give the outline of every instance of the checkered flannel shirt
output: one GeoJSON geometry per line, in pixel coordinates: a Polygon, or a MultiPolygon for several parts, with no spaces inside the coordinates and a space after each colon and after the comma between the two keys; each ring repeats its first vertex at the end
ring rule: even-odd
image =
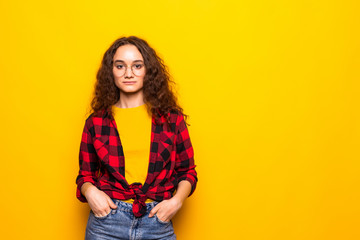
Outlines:
{"type": "Polygon", "coordinates": [[[124,154],[119,134],[114,118],[109,111],[105,110],[98,114],[92,113],[85,121],[80,147],[79,158],[79,171],[76,180],[77,187],[76,196],[81,202],[88,202],[80,190],[82,185],[86,182],[90,182],[103,191],[112,198],[123,200],[130,199],[134,199],[132,210],[135,216],[141,217],[146,211],[145,199],[149,198],[156,201],[159,201],[171,198],[179,182],[183,180],[189,181],[191,185],[191,191],[188,196],[192,195],[195,189],[198,180],[194,162],[194,154],[188,130],[182,114],[175,110],[170,112],[170,125],[165,124],[165,119],[162,115],[159,122],[155,121],[155,116],[152,117],[151,140],[148,171],[145,183],[136,182],[129,185],[125,178],[125,161],[124,154]]]}

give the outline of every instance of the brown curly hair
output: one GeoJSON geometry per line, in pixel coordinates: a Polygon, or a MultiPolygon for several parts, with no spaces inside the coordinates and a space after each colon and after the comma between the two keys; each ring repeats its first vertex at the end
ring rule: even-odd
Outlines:
{"type": "Polygon", "coordinates": [[[112,105],[118,102],[120,95],[120,90],[115,84],[112,70],[113,66],[113,57],[119,47],[128,44],[135,45],[143,57],[146,70],[143,83],[144,102],[146,105],[147,111],[155,116],[155,119],[158,123],[161,116],[164,116],[168,125],[170,122],[170,112],[179,112],[187,119],[188,115],[184,114],[182,108],[178,105],[176,97],[172,90],[175,83],[171,78],[167,67],[162,59],[157,55],[155,51],[146,41],[135,36],[131,36],[127,37],[121,37],[114,41],[104,54],[101,65],[97,73],[95,86],[91,103],[91,113],[96,114],[106,110],[112,115],[112,105]]]}

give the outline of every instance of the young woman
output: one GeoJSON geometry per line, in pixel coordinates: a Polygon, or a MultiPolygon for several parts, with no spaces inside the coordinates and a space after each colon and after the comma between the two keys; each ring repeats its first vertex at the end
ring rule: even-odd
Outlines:
{"type": "Polygon", "coordinates": [[[163,61],[149,45],[146,41],[134,36],[118,38],[104,54],[101,66],[97,74],[97,81],[95,85],[94,97],[91,103],[92,111],[89,117],[85,121],[80,147],[79,160],[80,169],[76,179],[77,189],[76,196],[82,202],[87,202],[91,208],[85,232],[85,240],[104,239],[176,239],[171,218],[179,211],[185,199],[194,192],[198,180],[194,162],[194,154],[185,120],[188,116],[184,114],[170,86],[173,82],[163,61]]]}

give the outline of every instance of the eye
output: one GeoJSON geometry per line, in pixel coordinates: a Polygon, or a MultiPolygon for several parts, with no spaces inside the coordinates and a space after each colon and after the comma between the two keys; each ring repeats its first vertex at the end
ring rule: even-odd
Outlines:
{"type": "Polygon", "coordinates": [[[117,70],[118,69],[121,69],[125,66],[121,65],[116,65],[117,70]]]}
{"type": "Polygon", "coordinates": [[[142,68],[143,66],[143,64],[137,64],[134,66],[138,69],[142,68]]]}

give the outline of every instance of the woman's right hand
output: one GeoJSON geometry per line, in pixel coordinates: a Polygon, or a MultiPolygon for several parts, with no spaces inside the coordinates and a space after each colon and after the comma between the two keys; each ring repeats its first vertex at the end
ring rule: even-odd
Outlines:
{"type": "Polygon", "coordinates": [[[96,186],[92,185],[92,186],[87,188],[85,193],[84,195],[86,198],[91,209],[96,217],[103,217],[109,214],[111,210],[111,209],[115,209],[118,207],[117,206],[108,195],[104,192],[98,189],[96,186]]]}

